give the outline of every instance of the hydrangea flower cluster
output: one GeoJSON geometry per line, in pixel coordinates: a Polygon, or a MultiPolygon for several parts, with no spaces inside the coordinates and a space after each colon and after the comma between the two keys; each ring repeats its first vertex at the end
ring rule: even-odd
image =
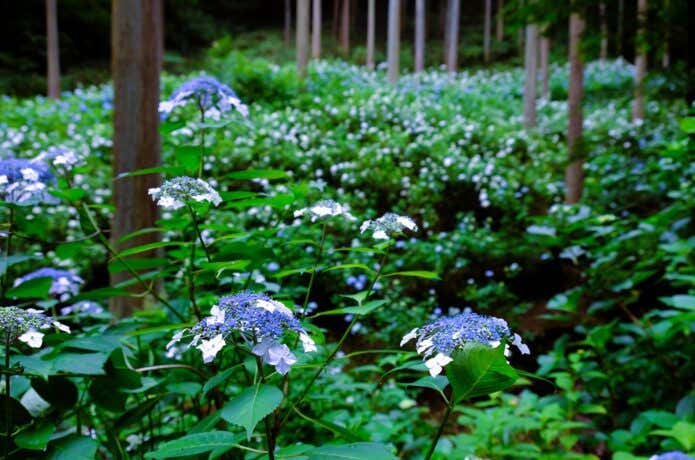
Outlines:
{"type": "Polygon", "coordinates": [[[44,335],[40,330],[44,330],[49,328],[54,327],[63,332],[70,333],[70,328],[59,322],[45,316],[41,310],[31,309],[23,309],[13,306],[7,307],[0,307],[0,333],[4,339],[10,342],[18,339],[33,348],[40,348],[44,335]]]}
{"type": "Polygon", "coordinates": [[[187,203],[192,202],[209,202],[216,206],[222,202],[221,197],[217,191],[205,181],[199,178],[194,178],[182,176],[164,182],[161,187],[154,188],[150,188],[148,193],[157,204],[165,209],[174,210],[181,208],[187,203]]]}
{"type": "Polygon", "coordinates": [[[160,102],[159,107],[160,114],[169,115],[171,111],[177,107],[185,105],[191,102],[195,103],[203,112],[207,116],[214,119],[219,119],[220,113],[227,112],[233,108],[244,116],[248,116],[248,108],[230,87],[211,77],[199,77],[188,81],[179,87],[171,96],[167,101],[160,102]]]}
{"type": "Polygon", "coordinates": [[[505,320],[495,317],[480,315],[470,311],[465,311],[459,315],[440,318],[420,328],[415,328],[404,336],[400,344],[402,346],[413,339],[417,339],[416,346],[417,352],[425,357],[425,364],[432,376],[440,374],[445,366],[453,360],[452,356],[455,351],[471,343],[475,343],[495,348],[505,342],[505,355],[509,352],[508,343],[516,346],[522,354],[530,353],[528,346],[523,343],[519,335],[511,332],[505,320]]]}
{"type": "Polygon", "coordinates": [[[252,353],[262,358],[264,362],[275,367],[278,373],[285,375],[298,359],[281,340],[287,331],[297,333],[302,344],[304,352],[313,352],[317,350],[315,343],[287,307],[264,294],[247,292],[237,294],[220,298],[218,305],[212,307],[210,316],[189,329],[184,329],[175,334],[167,346],[167,350],[181,340],[184,335],[191,334],[193,338],[189,346],[196,346],[202,353],[204,362],[209,363],[225,345],[228,338],[235,332],[251,347],[252,353]]]}
{"type": "Polygon", "coordinates": [[[693,460],[693,457],[682,452],[678,451],[673,451],[655,455],[651,456],[648,460],[693,460]]]}
{"type": "Polygon", "coordinates": [[[368,220],[363,222],[360,227],[361,234],[368,230],[371,230],[373,238],[378,239],[386,240],[404,233],[405,230],[413,231],[417,231],[418,227],[412,218],[406,216],[402,216],[394,213],[387,213],[382,216],[374,220],[368,220]]]}
{"type": "Polygon", "coordinates": [[[74,151],[63,147],[53,146],[40,154],[33,160],[34,162],[38,161],[50,163],[57,168],[62,168],[66,170],[70,169],[78,163],[80,159],[74,151]]]}
{"type": "Polygon", "coordinates": [[[43,161],[12,158],[0,160],[0,199],[21,206],[27,206],[42,203],[58,203],[57,199],[48,193],[46,186],[56,184],[55,176],[49,171],[49,167],[43,161]]]}
{"type": "Polygon", "coordinates": [[[310,207],[297,210],[293,213],[295,218],[303,216],[307,214],[311,217],[311,221],[314,222],[320,219],[333,217],[342,216],[348,220],[353,221],[357,219],[349,212],[349,207],[340,204],[333,200],[320,200],[310,207]]]}
{"type": "Polygon", "coordinates": [[[61,308],[60,313],[64,316],[72,314],[93,314],[95,315],[104,313],[104,309],[99,303],[92,301],[87,300],[83,300],[75,303],[71,305],[61,308]]]}
{"type": "Polygon", "coordinates": [[[57,298],[61,301],[65,301],[79,293],[81,286],[85,282],[82,278],[67,270],[45,267],[15,279],[14,287],[32,279],[41,278],[52,278],[52,284],[49,293],[57,298]]]}

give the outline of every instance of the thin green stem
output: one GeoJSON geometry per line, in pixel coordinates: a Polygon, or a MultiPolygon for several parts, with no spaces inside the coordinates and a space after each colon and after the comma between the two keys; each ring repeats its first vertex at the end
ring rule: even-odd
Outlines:
{"type": "Polygon", "coordinates": [[[4,253],[4,269],[0,283],[0,297],[4,298],[6,287],[6,275],[8,271],[8,267],[9,259],[11,248],[11,242],[13,234],[14,216],[14,207],[10,205],[9,210],[9,214],[7,236],[5,244],[4,253]]]}
{"type": "MultiPolygon", "coordinates": [[[[268,460],[274,460],[275,458],[274,453],[276,444],[272,426],[267,416],[264,420],[264,423],[266,435],[266,441],[268,453],[268,460]]],[[[258,374],[260,378],[260,384],[265,383],[265,376],[263,372],[262,363],[261,357],[255,356],[257,366],[258,374]]]]}
{"type": "Polygon", "coordinates": [[[435,449],[442,434],[446,423],[453,409],[453,405],[447,405],[447,408],[444,414],[440,424],[437,430],[430,446],[427,453],[424,458],[424,460],[430,460],[430,459],[434,453],[435,449]]]}
{"type": "MultiPolygon", "coordinates": [[[[337,344],[325,360],[311,378],[300,394],[296,401],[293,405],[299,407],[319,377],[341,349],[350,332],[359,318],[355,315],[343,333],[337,344]]],[[[369,297],[373,291],[374,287],[380,278],[383,269],[386,263],[388,255],[388,247],[383,255],[377,272],[366,294],[365,299],[369,297]]],[[[289,410],[280,422],[280,426],[285,423],[289,415],[289,410]]]]}
{"type": "MultiPolygon", "coordinates": [[[[206,129],[203,125],[200,129],[201,141],[201,153],[198,171],[198,178],[201,178],[202,176],[205,157],[206,129]]],[[[201,118],[201,125],[205,124],[205,110],[200,104],[199,107],[201,118]]]]}
{"type": "Polygon", "coordinates": [[[82,208],[89,220],[95,232],[97,232],[99,240],[108,252],[127,269],[132,276],[145,288],[148,293],[161,303],[173,314],[181,321],[185,323],[186,319],[169,302],[156,292],[139,274],[125,259],[123,259],[110,243],[108,239],[98,225],[88,206],[84,203],[81,203],[82,208]]]}
{"type": "Polygon", "coordinates": [[[322,229],[322,234],[312,272],[311,273],[308,286],[302,306],[301,317],[300,319],[304,319],[306,317],[306,313],[311,293],[314,283],[317,271],[322,258],[327,232],[327,223],[324,223],[322,229]]]}
{"type": "Polygon", "coordinates": [[[208,262],[212,261],[208,248],[204,241],[203,237],[198,224],[195,212],[188,202],[186,205],[188,209],[192,219],[194,230],[201,245],[205,253],[208,262]]]}
{"type": "Polygon", "coordinates": [[[6,431],[5,436],[5,459],[9,458],[10,447],[12,442],[12,436],[11,432],[12,426],[10,418],[11,414],[10,402],[11,394],[11,376],[9,371],[10,367],[10,334],[9,332],[5,334],[5,396],[4,414],[6,423],[5,426],[6,431]]]}

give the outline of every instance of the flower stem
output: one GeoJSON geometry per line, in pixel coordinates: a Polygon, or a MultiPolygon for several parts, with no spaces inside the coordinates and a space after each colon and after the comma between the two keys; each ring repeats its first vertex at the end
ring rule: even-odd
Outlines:
{"type": "Polygon", "coordinates": [[[453,409],[453,405],[449,404],[444,414],[440,424],[437,430],[427,453],[424,458],[424,460],[430,460],[430,459],[434,453],[435,449],[442,434],[446,423],[453,409]]]}
{"type": "Polygon", "coordinates": [[[327,231],[327,225],[328,224],[324,223],[322,229],[322,234],[320,242],[312,272],[310,276],[309,282],[305,296],[302,306],[301,317],[300,319],[304,319],[306,316],[306,312],[309,302],[310,294],[312,290],[318,267],[321,261],[326,237],[327,231]]]}
{"type": "Polygon", "coordinates": [[[188,209],[192,219],[194,230],[201,245],[205,253],[208,262],[212,261],[208,248],[205,243],[200,230],[197,220],[195,212],[188,202],[186,205],[188,209]]]}
{"type": "MultiPolygon", "coordinates": [[[[265,430],[266,434],[266,439],[268,454],[268,460],[274,460],[275,458],[274,454],[276,442],[274,434],[274,430],[268,417],[266,417],[264,421],[265,430]]],[[[255,356],[258,372],[259,377],[260,375],[260,384],[265,383],[265,377],[263,372],[262,363],[261,357],[255,356]]]]}
{"type": "Polygon", "coordinates": [[[8,459],[12,440],[11,439],[11,430],[12,426],[10,418],[11,414],[10,401],[11,396],[10,385],[11,376],[10,373],[10,334],[6,332],[5,337],[5,397],[4,414],[6,422],[5,429],[6,429],[5,444],[5,454],[4,458],[8,459]]]}
{"type": "MultiPolygon", "coordinates": [[[[201,142],[201,153],[198,171],[198,178],[202,178],[203,169],[205,158],[206,129],[207,128],[201,126],[200,130],[201,142]]],[[[201,116],[200,120],[202,126],[205,122],[205,111],[201,105],[199,105],[200,114],[201,116]]]]}
{"type": "MultiPolygon", "coordinates": [[[[318,378],[334,358],[342,346],[357,321],[358,317],[359,316],[355,315],[343,333],[337,344],[325,360],[311,378],[300,394],[293,406],[299,406],[303,401],[318,378]]],[[[365,301],[369,297],[381,276],[382,271],[386,263],[388,255],[388,247],[383,255],[377,272],[369,288],[365,297],[365,301]]],[[[289,411],[282,420],[279,425],[283,425],[289,415],[289,411]]]]}
{"type": "Polygon", "coordinates": [[[0,297],[4,298],[6,287],[6,275],[8,271],[9,267],[8,265],[11,248],[11,242],[13,234],[14,216],[14,207],[10,205],[9,210],[8,227],[6,241],[4,251],[4,269],[0,283],[0,297]]]}

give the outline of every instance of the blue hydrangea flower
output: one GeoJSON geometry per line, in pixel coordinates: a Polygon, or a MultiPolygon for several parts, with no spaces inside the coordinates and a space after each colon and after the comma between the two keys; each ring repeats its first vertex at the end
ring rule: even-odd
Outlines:
{"type": "Polygon", "coordinates": [[[368,230],[372,230],[372,238],[386,240],[403,234],[406,230],[413,231],[417,231],[418,227],[412,218],[406,216],[402,216],[394,213],[387,213],[382,216],[374,220],[368,220],[363,222],[360,227],[361,234],[368,230]]]}
{"type": "Polygon", "coordinates": [[[212,307],[210,316],[189,329],[180,330],[167,345],[167,349],[171,347],[186,335],[194,336],[189,346],[195,346],[202,352],[204,362],[211,362],[219,351],[227,344],[226,340],[234,333],[251,347],[253,353],[263,358],[264,362],[275,367],[278,372],[284,375],[296,361],[296,357],[281,341],[287,332],[297,333],[305,352],[316,352],[316,345],[303,328],[299,321],[287,307],[264,294],[249,292],[243,292],[237,294],[220,298],[218,304],[212,307]]]}
{"type": "Polygon", "coordinates": [[[199,77],[188,81],[181,85],[171,96],[167,101],[160,102],[159,107],[159,112],[166,116],[175,108],[193,102],[208,118],[219,119],[221,113],[225,113],[232,109],[235,109],[244,116],[248,116],[248,108],[241,101],[234,91],[228,86],[211,77],[199,77]]]}
{"type": "Polygon", "coordinates": [[[79,293],[81,286],[85,282],[82,278],[69,271],[60,269],[46,267],[42,268],[14,280],[14,286],[17,286],[29,280],[37,278],[52,278],[52,285],[48,293],[58,298],[61,301],[65,301],[79,293]]]}
{"type": "Polygon", "coordinates": [[[328,218],[337,216],[341,216],[351,221],[357,220],[349,211],[349,208],[333,200],[320,200],[310,207],[297,210],[294,213],[294,217],[300,217],[307,214],[311,217],[311,221],[314,222],[320,219],[328,218]]]}
{"type": "Polygon", "coordinates": [[[70,333],[70,328],[57,321],[45,316],[41,310],[31,309],[23,309],[14,306],[0,307],[0,335],[6,340],[12,342],[18,339],[33,348],[40,348],[44,335],[41,331],[49,328],[54,327],[63,332],[70,333]]]}
{"type": "Polygon", "coordinates": [[[443,317],[431,322],[420,328],[415,328],[402,338],[401,346],[413,339],[417,339],[416,346],[417,352],[425,357],[425,363],[432,376],[436,376],[442,372],[444,366],[451,362],[453,353],[468,344],[475,343],[495,348],[505,343],[505,353],[509,353],[508,344],[515,345],[524,355],[530,352],[528,346],[523,343],[521,338],[517,333],[512,333],[504,319],[476,314],[471,311],[465,311],[459,315],[443,317]]]}
{"type": "Polygon", "coordinates": [[[42,203],[54,204],[59,201],[47,192],[47,186],[56,184],[55,176],[50,171],[48,166],[43,161],[12,158],[0,160],[0,200],[23,206],[27,206],[42,203]]]}
{"type": "Polygon", "coordinates": [[[216,206],[220,204],[222,200],[218,192],[210,185],[202,179],[183,176],[171,179],[164,182],[161,187],[154,188],[150,188],[148,193],[157,204],[165,209],[175,210],[185,206],[186,203],[207,201],[216,206]]]}
{"type": "Polygon", "coordinates": [[[64,316],[72,314],[92,314],[96,315],[104,312],[104,309],[99,303],[87,300],[83,300],[75,303],[71,305],[61,308],[60,313],[64,316]]]}
{"type": "Polygon", "coordinates": [[[81,160],[75,152],[66,148],[58,146],[51,146],[51,147],[36,157],[33,161],[40,161],[52,164],[54,167],[68,170],[80,162],[81,160]]]}
{"type": "Polygon", "coordinates": [[[648,460],[694,460],[693,457],[682,452],[678,451],[671,451],[673,452],[668,452],[660,454],[654,455],[648,460]]]}

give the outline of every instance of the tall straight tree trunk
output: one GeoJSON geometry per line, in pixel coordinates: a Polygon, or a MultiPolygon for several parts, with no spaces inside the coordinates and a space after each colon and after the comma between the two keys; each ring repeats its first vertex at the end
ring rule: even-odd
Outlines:
{"type": "Polygon", "coordinates": [[[292,11],[292,7],[291,0],[284,0],[284,34],[283,34],[285,46],[288,47],[291,45],[291,37],[292,11]]]}
{"type": "MultiPolygon", "coordinates": [[[[159,81],[163,50],[162,0],[112,0],[112,71],[114,92],[113,129],[113,178],[123,173],[158,166],[160,162],[159,118],[158,107],[160,92],[159,81]]],[[[122,237],[136,230],[154,227],[157,217],[157,210],[153,201],[148,198],[148,189],[158,186],[160,178],[156,173],[119,179],[113,182],[113,200],[115,209],[111,230],[112,243],[119,252],[127,248],[153,242],[158,239],[157,233],[149,233],[120,242],[122,237]]],[[[110,309],[115,316],[122,317],[141,307],[143,299],[139,297],[118,297],[111,300],[110,309]]],[[[114,285],[131,278],[129,274],[122,272],[111,274],[111,283],[114,285]]],[[[141,257],[151,257],[152,254],[142,253],[141,257]]],[[[142,286],[134,285],[134,290],[141,290],[142,286]]]]}
{"type": "Polygon", "coordinates": [[[540,40],[540,69],[542,76],[542,81],[541,98],[548,100],[549,98],[549,65],[550,43],[550,39],[545,35],[541,35],[540,40]]]}
{"type": "Polygon", "coordinates": [[[426,23],[425,16],[425,0],[416,0],[415,7],[415,45],[414,49],[415,59],[415,72],[420,72],[424,70],[425,62],[425,40],[426,34],[425,27],[426,23]]]}
{"type": "Polygon", "coordinates": [[[306,74],[306,68],[308,63],[309,53],[309,16],[310,0],[297,0],[296,21],[296,50],[297,68],[299,75],[303,78],[306,74]]]}
{"type": "Polygon", "coordinates": [[[321,35],[322,29],[321,8],[322,0],[313,0],[312,11],[312,58],[316,59],[320,59],[321,47],[321,35]]]}
{"type": "Polygon", "coordinates": [[[333,7],[331,27],[331,34],[335,41],[339,41],[339,23],[340,19],[339,15],[340,9],[340,0],[333,0],[333,7]]]}
{"type": "Polygon", "coordinates": [[[670,51],[669,47],[670,33],[670,22],[671,18],[670,13],[670,0],[664,0],[664,25],[665,27],[663,40],[662,61],[662,68],[667,69],[670,64],[670,51]]]}
{"type": "Polygon", "coordinates": [[[616,45],[618,57],[623,55],[623,38],[624,30],[623,32],[624,20],[624,0],[618,0],[617,29],[616,34],[617,41],[616,45]]]}
{"type": "Polygon", "coordinates": [[[366,65],[369,70],[373,69],[375,64],[374,61],[375,32],[375,0],[368,0],[367,37],[367,48],[366,65]]]}
{"type": "Polygon", "coordinates": [[[537,62],[538,52],[538,27],[534,24],[528,24],[526,27],[526,35],[524,59],[525,73],[524,100],[524,112],[523,117],[525,128],[530,129],[536,125],[536,106],[537,84],[537,70],[538,66],[537,62]]]}
{"type": "Polygon", "coordinates": [[[606,6],[605,2],[599,2],[600,28],[601,33],[600,50],[600,60],[603,61],[607,60],[608,50],[608,34],[606,16],[606,6]]]}
{"type": "Polygon", "coordinates": [[[47,97],[57,100],[60,96],[60,75],[59,52],[58,22],[56,0],[45,0],[46,17],[47,73],[47,97]]]}
{"type": "Polygon", "coordinates": [[[486,64],[490,62],[490,55],[491,33],[492,0],[485,0],[484,22],[484,26],[483,49],[484,61],[486,64]]]}
{"type": "Polygon", "coordinates": [[[497,41],[502,41],[504,37],[504,14],[503,10],[504,6],[504,0],[498,0],[498,5],[496,19],[496,37],[497,41]]]}
{"type": "Polygon", "coordinates": [[[387,40],[388,80],[391,84],[395,84],[398,80],[399,70],[400,44],[400,0],[389,0],[388,15],[388,35],[387,40]]]}
{"type": "Polygon", "coordinates": [[[569,204],[577,203],[581,197],[583,186],[583,158],[582,143],[583,121],[582,108],[583,86],[583,65],[581,51],[581,42],[584,29],[584,20],[579,12],[571,12],[569,26],[569,56],[570,66],[568,100],[568,164],[565,174],[566,193],[565,202],[569,204]]]}
{"type": "Polygon", "coordinates": [[[447,31],[446,56],[446,65],[449,72],[453,73],[457,71],[458,39],[458,34],[460,10],[460,0],[450,0],[449,2],[447,31]]]}
{"type": "Polygon", "coordinates": [[[342,6],[340,26],[340,47],[343,54],[347,56],[349,53],[349,45],[350,23],[350,0],[342,0],[342,6]]]}
{"type": "Polygon", "coordinates": [[[644,98],[643,89],[647,66],[646,19],[647,21],[647,0],[638,0],[637,5],[637,14],[638,26],[635,47],[635,65],[634,88],[634,95],[632,113],[634,122],[644,118],[644,98]]]}

